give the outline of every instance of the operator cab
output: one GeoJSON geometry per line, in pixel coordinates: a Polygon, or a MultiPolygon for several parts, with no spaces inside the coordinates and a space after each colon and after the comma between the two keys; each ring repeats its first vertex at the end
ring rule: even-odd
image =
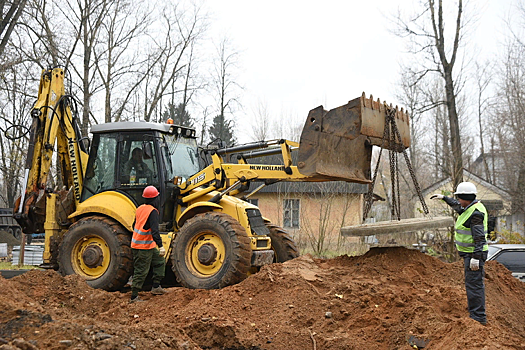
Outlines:
{"type": "Polygon", "coordinates": [[[96,194],[106,191],[116,191],[124,194],[132,200],[136,206],[143,204],[142,192],[146,186],[153,185],[159,190],[161,198],[160,216],[168,221],[172,218],[174,204],[170,194],[175,186],[172,180],[176,177],[187,178],[200,170],[199,166],[195,130],[189,128],[167,124],[162,124],[142,122],[118,122],[95,125],[92,129],[93,138],[82,191],[81,202],[96,194]]]}

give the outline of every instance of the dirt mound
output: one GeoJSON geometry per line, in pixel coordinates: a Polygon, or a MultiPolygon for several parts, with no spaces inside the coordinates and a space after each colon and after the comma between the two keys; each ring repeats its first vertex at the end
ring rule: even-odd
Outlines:
{"type": "Polygon", "coordinates": [[[63,349],[67,347],[78,349],[149,349],[153,348],[200,349],[407,349],[419,346],[427,349],[499,348],[525,349],[525,284],[512,277],[509,271],[496,262],[487,262],[487,302],[488,326],[483,326],[467,317],[462,263],[447,264],[418,251],[401,248],[377,248],[360,257],[343,256],[327,260],[304,256],[285,263],[271,265],[237,285],[218,290],[193,290],[171,287],[165,295],[153,297],[147,292],[140,293],[144,303],[128,304],[130,293],[112,293],[92,289],[78,276],[63,277],[52,271],[32,271],[9,280],[0,278],[0,337],[12,345],[15,341],[41,349],[63,349]]]}
{"type": "Polygon", "coordinates": [[[20,241],[17,239],[11,234],[6,231],[2,230],[0,230],[0,243],[8,243],[6,244],[10,247],[17,245],[20,245],[20,241]]]}

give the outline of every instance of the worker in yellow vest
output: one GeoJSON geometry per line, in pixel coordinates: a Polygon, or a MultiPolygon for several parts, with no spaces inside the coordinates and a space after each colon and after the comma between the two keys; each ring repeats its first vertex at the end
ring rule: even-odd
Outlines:
{"type": "Polygon", "coordinates": [[[153,274],[152,278],[153,286],[151,293],[155,295],[165,294],[165,290],[161,287],[160,283],[165,274],[165,261],[164,256],[166,252],[163,246],[159,231],[159,214],[158,210],[159,204],[159,191],[153,186],[148,186],[144,189],[142,197],[145,198],[146,203],[138,207],[136,211],[136,216],[132,238],[131,246],[133,254],[134,264],[134,273],[132,283],[132,288],[131,303],[142,301],[138,295],[142,288],[149,271],[151,267],[153,274]]]}
{"type": "Polygon", "coordinates": [[[459,214],[455,226],[455,243],[459,254],[464,260],[464,266],[465,284],[470,317],[484,325],[487,323],[485,307],[484,264],[487,258],[488,252],[487,236],[488,232],[488,216],[487,211],[483,204],[476,199],[477,190],[475,185],[469,182],[462,182],[457,187],[455,194],[458,199],[446,197],[440,194],[434,194],[429,198],[434,199],[442,199],[459,214]]]}

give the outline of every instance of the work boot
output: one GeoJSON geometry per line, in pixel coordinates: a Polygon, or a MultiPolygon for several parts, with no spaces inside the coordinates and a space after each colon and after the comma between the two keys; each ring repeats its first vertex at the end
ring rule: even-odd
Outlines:
{"type": "Polygon", "coordinates": [[[145,300],[139,299],[141,298],[137,296],[137,297],[131,299],[130,302],[131,303],[143,302],[145,300]]]}
{"type": "Polygon", "coordinates": [[[166,290],[164,289],[159,285],[160,286],[154,287],[152,288],[151,293],[154,295],[161,295],[166,293],[166,290]]]}

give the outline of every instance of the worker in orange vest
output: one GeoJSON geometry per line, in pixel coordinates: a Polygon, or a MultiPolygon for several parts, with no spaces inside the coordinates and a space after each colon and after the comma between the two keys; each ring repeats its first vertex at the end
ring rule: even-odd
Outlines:
{"type": "Polygon", "coordinates": [[[159,213],[158,208],[160,204],[159,193],[157,189],[153,186],[147,186],[144,190],[142,195],[146,203],[138,207],[136,211],[136,215],[131,245],[134,262],[134,273],[132,283],[131,303],[142,301],[138,295],[142,288],[149,271],[151,267],[153,271],[153,286],[151,293],[155,295],[165,294],[165,290],[161,287],[160,283],[165,274],[165,261],[164,256],[166,252],[163,246],[159,231],[159,213]]]}

